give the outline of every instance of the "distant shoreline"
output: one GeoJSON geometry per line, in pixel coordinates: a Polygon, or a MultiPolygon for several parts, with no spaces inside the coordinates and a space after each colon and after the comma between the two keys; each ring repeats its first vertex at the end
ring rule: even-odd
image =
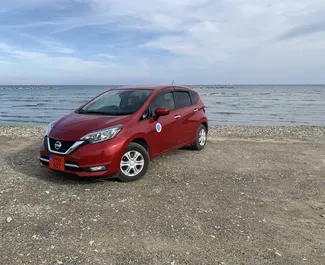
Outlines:
{"type": "Polygon", "coordinates": [[[5,86],[1,87],[0,85],[0,90],[50,90],[57,89],[56,87],[48,86],[7,86],[9,87],[5,86]]]}

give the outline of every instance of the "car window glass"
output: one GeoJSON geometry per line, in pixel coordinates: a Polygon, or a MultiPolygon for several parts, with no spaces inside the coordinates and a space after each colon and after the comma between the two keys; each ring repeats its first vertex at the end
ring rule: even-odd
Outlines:
{"type": "Polygon", "coordinates": [[[174,91],[175,103],[177,109],[187,107],[192,105],[191,99],[189,93],[184,91],[176,91],[175,93],[174,91]]]}
{"type": "Polygon", "coordinates": [[[149,118],[150,116],[150,112],[149,108],[145,110],[140,119],[141,120],[145,120],[149,118]]]}
{"type": "Polygon", "coordinates": [[[190,92],[190,93],[192,100],[192,104],[196,104],[198,101],[198,97],[199,97],[197,92],[193,91],[190,92]]]}
{"type": "Polygon", "coordinates": [[[175,108],[174,100],[173,95],[171,92],[166,92],[168,93],[162,93],[158,95],[158,96],[154,98],[150,105],[151,105],[152,111],[154,112],[157,108],[161,107],[168,108],[171,110],[174,110],[175,108]]]}
{"type": "Polygon", "coordinates": [[[131,114],[135,112],[139,109],[150,94],[152,90],[143,89],[131,90],[116,89],[105,93],[92,101],[79,110],[79,113],[95,113],[111,115],[124,115],[131,114]]]}

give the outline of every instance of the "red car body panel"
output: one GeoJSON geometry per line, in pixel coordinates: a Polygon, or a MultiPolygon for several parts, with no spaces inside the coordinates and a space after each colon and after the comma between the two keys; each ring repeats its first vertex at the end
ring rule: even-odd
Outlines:
{"type": "Polygon", "coordinates": [[[57,122],[51,131],[51,137],[59,140],[72,141],[76,141],[88,133],[115,125],[127,122],[131,120],[131,116],[110,116],[92,115],[88,115],[78,114],[74,112],[65,116],[57,122]]]}
{"type": "MultiPolygon", "coordinates": [[[[125,150],[131,141],[146,143],[149,155],[151,159],[169,151],[174,150],[193,143],[196,141],[196,134],[200,125],[203,124],[208,128],[208,121],[205,114],[204,105],[199,96],[196,104],[186,107],[170,111],[168,116],[160,116],[157,122],[152,117],[144,120],[140,120],[141,116],[149,106],[152,101],[161,91],[179,89],[189,91],[196,91],[190,88],[179,86],[162,86],[160,87],[148,87],[148,89],[153,89],[153,91],[138,110],[134,114],[123,116],[110,116],[79,114],[75,112],[69,114],[57,121],[50,132],[49,137],[59,141],[77,141],[82,137],[91,132],[119,124],[123,124],[123,128],[117,136],[112,139],[93,144],[82,144],[73,152],[65,155],[59,154],[64,157],[66,165],[77,165],[77,168],[66,166],[64,172],[71,173],[79,176],[96,177],[101,177],[115,175],[119,172],[121,159],[125,150]],[[102,171],[90,172],[87,168],[96,166],[108,166],[107,170],[102,171]],[[157,131],[155,126],[158,121],[162,127],[161,133],[157,131]]],[[[43,167],[49,167],[48,160],[50,156],[56,154],[49,150],[47,137],[45,137],[40,146],[40,156],[43,167]]],[[[123,87],[120,89],[145,89],[142,85],[141,87],[123,87]]],[[[107,92],[107,90],[81,106],[79,109],[94,99],[107,92]]]]}

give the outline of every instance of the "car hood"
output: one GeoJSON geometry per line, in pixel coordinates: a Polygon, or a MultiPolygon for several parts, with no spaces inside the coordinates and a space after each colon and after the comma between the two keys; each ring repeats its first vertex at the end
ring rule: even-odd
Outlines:
{"type": "Polygon", "coordinates": [[[74,112],[69,114],[57,121],[50,132],[50,137],[60,140],[71,141],[75,141],[79,139],[85,135],[91,132],[112,126],[124,123],[131,119],[131,115],[125,116],[109,116],[105,115],[85,114],[79,114],[74,112]]]}

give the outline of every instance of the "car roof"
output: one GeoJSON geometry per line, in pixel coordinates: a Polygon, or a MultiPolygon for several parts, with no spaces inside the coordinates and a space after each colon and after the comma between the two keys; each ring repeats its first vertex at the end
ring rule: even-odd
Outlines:
{"type": "Polygon", "coordinates": [[[181,88],[191,90],[195,90],[189,87],[176,85],[158,85],[154,86],[146,85],[140,86],[142,85],[138,85],[136,86],[122,86],[114,88],[115,89],[143,89],[158,90],[162,90],[164,89],[173,87],[174,88],[181,88]]]}

